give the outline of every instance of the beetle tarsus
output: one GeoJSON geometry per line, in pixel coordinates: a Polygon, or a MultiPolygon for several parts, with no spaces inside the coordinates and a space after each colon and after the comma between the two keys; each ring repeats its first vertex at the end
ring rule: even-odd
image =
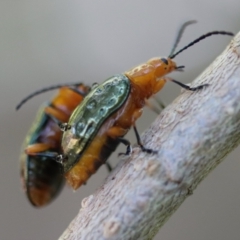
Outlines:
{"type": "Polygon", "coordinates": [[[126,152],[124,153],[119,153],[118,156],[122,156],[123,155],[127,156],[131,154],[132,150],[132,148],[130,142],[126,139],[122,138],[118,138],[119,142],[123,143],[126,147],[127,145],[126,152]]]}
{"type": "Polygon", "coordinates": [[[140,147],[143,152],[146,152],[150,154],[156,154],[157,152],[157,151],[152,149],[146,148],[144,147],[141,141],[141,139],[137,129],[135,125],[134,125],[133,129],[134,128],[135,135],[137,139],[137,143],[140,147]]]}
{"type": "Polygon", "coordinates": [[[209,86],[209,84],[206,84],[200,85],[196,87],[191,87],[180,82],[176,80],[172,79],[171,80],[171,81],[177,84],[183,88],[187,90],[193,91],[197,91],[203,89],[205,87],[209,86]]]}
{"type": "Polygon", "coordinates": [[[193,91],[197,91],[203,89],[205,87],[209,86],[209,84],[202,84],[204,85],[200,85],[196,87],[191,88],[190,86],[189,90],[193,91]]]}
{"type": "Polygon", "coordinates": [[[140,145],[139,145],[142,151],[147,153],[150,154],[157,154],[158,151],[146,148],[144,146],[140,145]]]}

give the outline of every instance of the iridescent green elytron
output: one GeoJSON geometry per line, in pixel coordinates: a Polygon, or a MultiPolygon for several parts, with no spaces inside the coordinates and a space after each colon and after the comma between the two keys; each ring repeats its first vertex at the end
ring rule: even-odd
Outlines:
{"type": "Polygon", "coordinates": [[[67,160],[63,162],[63,168],[64,172],[68,171],[78,162],[84,151],[88,146],[96,135],[104,122],[106,120],[124,104],[127,99],[129,95],[131,86],[130,81],[126,76],[122,74],[118,74],[108,79],[102,84],[99,85],[93,89],[91,91],[84,99],[82,103],[76,108],[70,118],[68,123],[71,127],[71,129],[64,132],[62,140],[62,145],[63,151],[65,156],[67,156],[67,160]]]}
{"type": "MultiPolygon", "coordinates": [[[[33,201],[31,193],[36,189],[43,192],[48,191],[51,196],[51,200],[50,198],[49,201],[54,199],[60,192],[64,184],[65,180],[61,173],[61,170],[58,163],[49,159],[47,156],[33,156],[27,155],[24,151],[29,145],[34,144],[39,142],[39,139],[46,124],[48,124],[49,118],[44,111],[45,108],[50,105],[50,103],[46,103],[42,105],[37,114],[37,116],[29,132],[28,133],[21,150],[20,164],[21,170],[21,175],[24,182],[24,188],[26,189],[26,193],[29,200],[35,207],[37,204],[33,201]]],[[[60,146],[53,149],[49,149],[49,151],[60,151],[60,146]]]]}

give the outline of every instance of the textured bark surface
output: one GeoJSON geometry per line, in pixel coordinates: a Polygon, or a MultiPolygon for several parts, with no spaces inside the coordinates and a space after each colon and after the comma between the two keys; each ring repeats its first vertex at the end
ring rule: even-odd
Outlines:
{"type": "Polygon", "coordinates": [[[59,239],[80,239],[84,240],[93,239],[107,239],[111,240],[120,239],[152,239],[160,228],[210,171],[220,163],[226,155],[240,143],[240,34],[238,34],[223,53],[193,82],[191,86],[207,83],[211,85],[202,90],[195,92],[185,91],[170,105],[163,111],[141,138],[146,147],[159,150],[158,154],[152,155],[141,152],[138,147],[134,148],[131,156],[120,163],[97,192],[83,200],[80,212],[59,239]]]}

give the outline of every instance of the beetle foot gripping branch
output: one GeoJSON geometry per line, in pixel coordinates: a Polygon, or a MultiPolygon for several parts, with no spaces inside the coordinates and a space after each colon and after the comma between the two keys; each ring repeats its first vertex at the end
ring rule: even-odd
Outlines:
{"type": "Polygon", "coordinates": [[[124,153],[119,153],[118,156],[129,156],[132,152],[132,147],[130,142],[126,139],[119,137],[118,140],[126,146],[126,152],[124,153]]]}
{"type": "Polygon", "coordinates": [[[182,83],[178,81],[173,79],[169,79],[169,81],[171,81],[177,84],[183,88],[187,90],[193,91],[197,91],[203,89],[205,87],[209,86],[209,84],[206,84],[200,85],[196,87],[191,87],[182,83]]]}
{"type": "Polygon", "coordinates": [[[145,148],[141,141],[141,139],[137,129],[135,125],[133,127],[134,131],[137,141],[137,143],[143,152],[145,152],[149,154],[156,154],[159,152],[152,149],[146,148],[145,148]]]}

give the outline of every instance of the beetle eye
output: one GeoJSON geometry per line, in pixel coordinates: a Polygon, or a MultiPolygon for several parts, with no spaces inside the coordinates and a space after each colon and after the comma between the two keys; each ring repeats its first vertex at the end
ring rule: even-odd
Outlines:
{"type": "Polygon", "coordinates": [[[168,64],[168,60],[165,58],[161,58],[161,61],[165,63],[167,66],[168,64]]]}

